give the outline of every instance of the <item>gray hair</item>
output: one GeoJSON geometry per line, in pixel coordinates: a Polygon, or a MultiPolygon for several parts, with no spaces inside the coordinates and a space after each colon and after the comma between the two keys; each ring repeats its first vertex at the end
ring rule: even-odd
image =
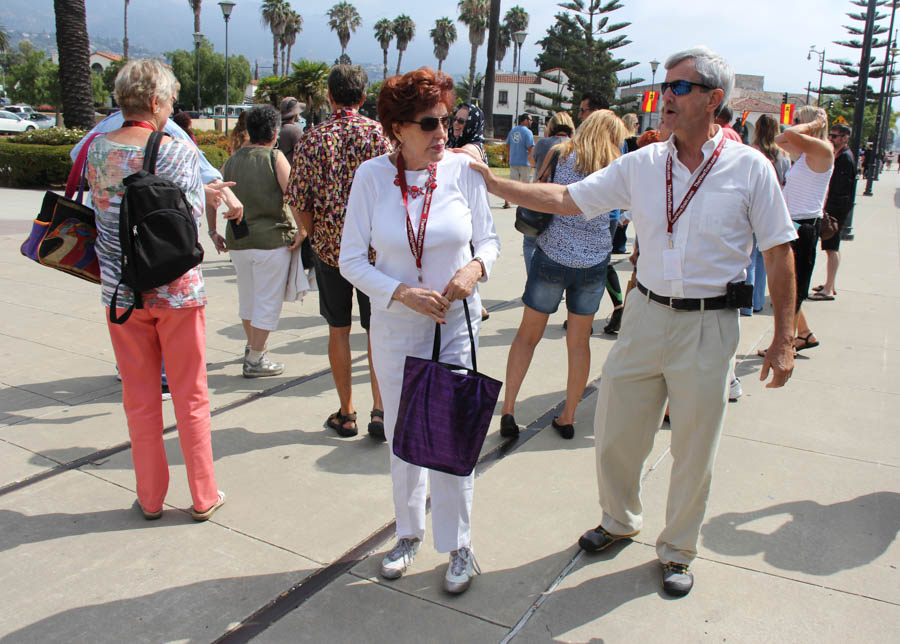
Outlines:
{"type": "Polygon", "coordinates": [[[664,68],[668,70],[685,60],[694,59],[695,70],[701,78],[702,83],[710,87],[722,89],[724,93],[722,100],[716,110],[716,116],[723,106],[727,104],[734,86],[734,70],[722,56],[705,46],[698,46],[693,48],[678,52],[670,56],[665,63],[664,68]]]}
{"type": "Polygon", "coordinates": [[[120,70],[115,81],[115,100],[125,112],[132,112],[149,111],[151,107],[151,99],[155,97],[159,103],[170,100],[176,95],[179,85],[173,73],[159,61],[154,59],[138,59],[128,61],[120,70]]]}

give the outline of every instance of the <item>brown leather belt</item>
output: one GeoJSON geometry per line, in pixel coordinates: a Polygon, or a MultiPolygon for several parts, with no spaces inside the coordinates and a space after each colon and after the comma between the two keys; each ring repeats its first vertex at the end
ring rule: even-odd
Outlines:
{"type": "Polygon", "coordinates": [[[715,310],[730,308],[727,303],[727,299],[725,295],[708,298],[672,298],[659,295],[651,291],[638,281],[637,286],[640,292],[646,295],[652,300],[678,311],[692,311],[715,310]]]}

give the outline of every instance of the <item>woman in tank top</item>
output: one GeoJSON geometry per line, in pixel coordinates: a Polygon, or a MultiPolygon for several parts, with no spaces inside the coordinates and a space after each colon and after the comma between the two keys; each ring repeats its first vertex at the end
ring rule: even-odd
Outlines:
{"type": "Polygon", "coordinates": [[[795,334],[794,346],[797,351],[817,347],[819,343],[801,309],[802,302],[807,298],[815,260],[816,248],[820,230],[823,208],[834,163],[833,147],[827,139],[828,119],[824,110],[811,106],[804,106],[797,111],[793,126],[776,137],[775,142],[793,156],[799,155],[792,167],[786,174],[784,197],[799,237],[793,243],[796,279],[795,334]]]}

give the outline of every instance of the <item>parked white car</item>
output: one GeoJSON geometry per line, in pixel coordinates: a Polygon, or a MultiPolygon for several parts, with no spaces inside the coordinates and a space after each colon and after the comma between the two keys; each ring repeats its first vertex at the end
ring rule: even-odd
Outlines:
{"type": "Polygon", "coordinates": [[[0,110],[0,133],[20,133],[37,129],[37,125],[29,120],[11,112],[0,110]]]}
{"type": "Polygon", "coordinates": [[[19,115],[25,118],[29,118],[31,114],[35,114],[37,112],[30,105],[22,104],[12,104],[14,105],[9,105],[3,108],[6,111],[14,113],[19,115]]]}

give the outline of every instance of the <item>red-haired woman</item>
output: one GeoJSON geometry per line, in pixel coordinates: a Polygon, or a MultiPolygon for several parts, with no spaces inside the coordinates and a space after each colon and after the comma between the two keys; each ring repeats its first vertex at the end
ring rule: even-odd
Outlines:
{"type": "MultiPolygon", "coordinates": [[[[500,249],[482,177],[469,167],[466,155],[445,154],[453,95],[452,80],[445,74],[424,68],[385,80],[376,105],[382,126],[396,150],[365,162],[357,169],[349,198],[340,255],[340,269],[345,278],[371,297],[371,355],[384,400],[386,438],[391,443],[398,412],[405,360],[407,356],[431,357],[435,322],[442,323],[440,361],[471,367],[472,357],[462,299],[467,300],[476,342],[481,308],[476,282],[485,281],[500,249]],[[377,252],[374,266],[367,261],[370,246],[377,252]]],[[[470,521],[474,476],[459,477],[411,465],[390,454],[398,542],[382,561],[381,576],[392,580],[401,576],[413,559],[425,535],[426,486],[430,478],[435,549],[451,554],[443,587],[450,593],[465,592],[477,568],[471,549],[470,521]]]]}

